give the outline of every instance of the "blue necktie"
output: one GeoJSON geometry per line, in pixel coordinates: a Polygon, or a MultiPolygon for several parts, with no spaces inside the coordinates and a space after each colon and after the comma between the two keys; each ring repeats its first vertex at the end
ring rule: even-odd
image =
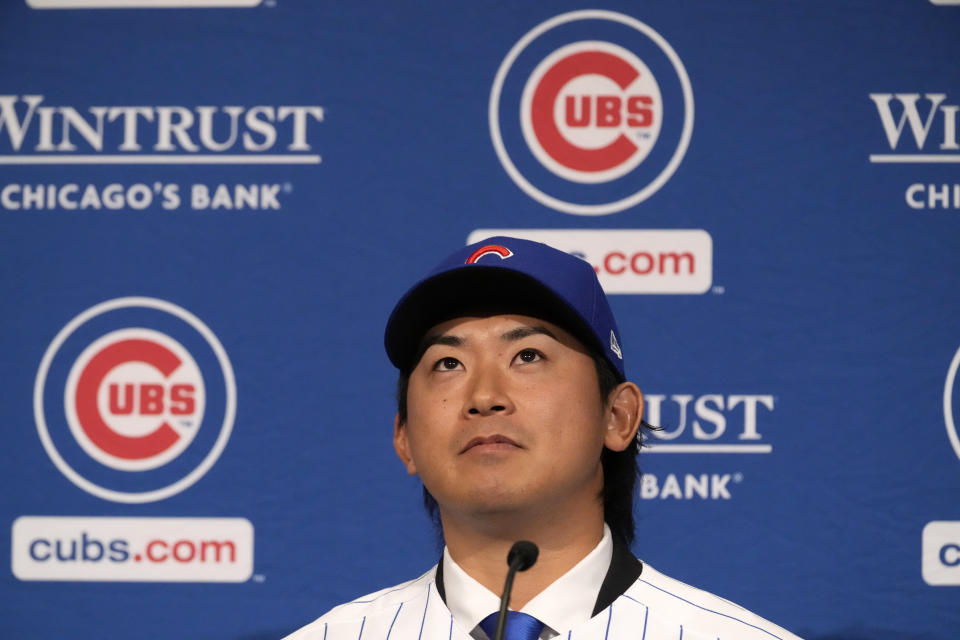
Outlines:
{"type": "MultiPolygon", "coordinates": [[[[507,615],[504,633],[504,640],[537,640],[544,626],[543,622],[528,614],[510,610],[507,615]]],[[[479,624],[490,640],[494,638],[499,613],[495,612],[483,619],[479,624]]]]}

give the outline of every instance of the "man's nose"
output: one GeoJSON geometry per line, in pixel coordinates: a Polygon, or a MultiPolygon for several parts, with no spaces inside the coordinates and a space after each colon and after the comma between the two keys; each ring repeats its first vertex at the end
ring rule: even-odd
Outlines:
{"type": "Polygon", "coordinates": [[[491,368],[486,370],[476,372],[474,378],[472,386],[465,405],[465,413],[469,416],[486,416],[500,414],[510,414],[514,408],[502,374],[491,368]]]}

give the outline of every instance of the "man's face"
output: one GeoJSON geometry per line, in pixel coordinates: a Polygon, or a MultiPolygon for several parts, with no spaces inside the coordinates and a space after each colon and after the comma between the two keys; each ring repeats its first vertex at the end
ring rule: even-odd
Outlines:
{"type": "Polygon", "coordinates": [[[535,318],[516,315],[458,318],[432,327],[425,340],[428,346],[409,378],[406,422],[395,424],[395,446],[409,473],[418,475],[439,504],[442,515],[480,516],[499,513],[591,509],[599,505],[602,486],[601,452],[609,433],[610,412],[600,397],[594,361],[582,344],[558,326],[535,318]]]}

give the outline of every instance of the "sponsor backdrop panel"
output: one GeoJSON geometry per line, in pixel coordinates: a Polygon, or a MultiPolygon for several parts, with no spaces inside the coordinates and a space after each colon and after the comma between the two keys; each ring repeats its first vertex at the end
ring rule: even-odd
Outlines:
{"type": "Polygon", "coordinates": [[[671,576],[718,593],[809,639],[953,639],[960,624],[960,301],[960,70],[960,5],[955,2],[611,2],[598,9],[567,2],[343,6],[287,0],[207,2],[11,0],[0,6],[0,405],[6,444],[0,448],[0,539],[10,563],[0,580],[0,637],[278,639],[338,603],[418,575],[439,557],[436,537],[420,506],[420,485],[404,473],[391,447],[394,374],[382,350],[382,327],[397,296],[459,243],[503,233],[549,242],[592,263],[612,297],[629,376],[647,393],[647,420],[663,427],[642,455],[636,554],[671,576]]]}

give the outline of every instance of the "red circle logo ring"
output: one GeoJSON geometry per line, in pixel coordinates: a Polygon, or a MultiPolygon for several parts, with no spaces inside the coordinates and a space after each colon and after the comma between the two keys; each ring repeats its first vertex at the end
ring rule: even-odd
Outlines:
{"type": "Polygon", "coordinates": [[[89,345],[75,362],[67,379],[65,398],[67,420],[73,436],[87,454],[106,466],[125,471],[143,471],[161,466],[179,455],[192,441],[202,420],[205,403],[205,391],[201,371],[185,347],[163,333],[143,328],[130,328],[111,332],[89,345]]]}
{"type": "Polygon", "coordinates": [[[663,116],[662,99],[656,79],[644,63],[630,51],[609,42],[585,41],[564,46],[546,57],[535,69],[526,83],[521,104],[521,121],[524,137],[531,151],[546,168],[565,179],[581,183],[598,183],[611,181],[630,172],[644,160],[656,144],[663,116]]]}

